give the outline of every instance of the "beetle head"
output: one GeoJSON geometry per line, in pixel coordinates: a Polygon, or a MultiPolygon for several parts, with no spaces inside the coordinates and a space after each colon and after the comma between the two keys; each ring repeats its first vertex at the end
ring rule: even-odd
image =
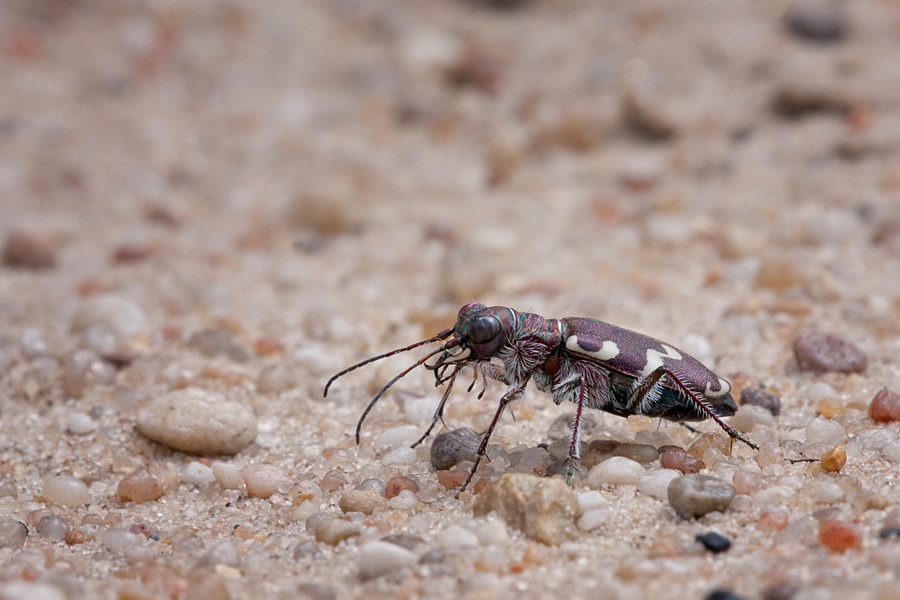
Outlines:
{"type": "Polygon", "coordinates": [[[446,350],[434,366],[441,366],[451,363],[470,360],[488,360],[493,356],[507,343],[509,332],[513,330],[515,317],[511,309],[503,307],[486,307],[480,304],[474,303],[466,305],[460,309],[457,322],[453,329],[454,338],[445,343],[446,350]]]}

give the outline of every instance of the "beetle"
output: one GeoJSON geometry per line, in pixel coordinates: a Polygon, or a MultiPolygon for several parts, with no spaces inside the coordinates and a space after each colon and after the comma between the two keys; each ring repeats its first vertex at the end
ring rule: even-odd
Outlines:
{"type": "Polygon", "coordinates": [[[729,382],[714,373],[693,357],[671,345],[642,334],[595,319],[572,317],[548,320],[534,313],[521,313],[511,308],[470,303],[460,308],[456,325],[426,340],[367,359],[340,372],[329,379],[324,390],[325,397],[336,379],[369,363],[439,341],[445,343],[390,380],[367,405],[357,424],[356,441],[358,445],[363,423],[375,404],[393,384],[417,367],[422,366],[434,372],[436,385],[448,384],[430,425],[414,447],[427,437],[443,414],[443,409],[458,374],[466,366],[472,365],[476,374],[470,390],[479,376],[500,381],[508,386],[479,445],[474,465],[460,492],[466,489],[486,452],[489,440],[505,407],[523,395],[529,381],[533,380],[538,389],[549,394],[557,406],[567,401],[576,404],[572,437],[567,458],[569,483],[579,454],[579,444],[583,408],[599,409],[619,416],[642,415],[680,422],[712,419],[730,436],[758,450],[757,445],[721,420],[737,411],[729,382]],[[428,364],[428,360],[436,356],[434,363],[428,364]]]}

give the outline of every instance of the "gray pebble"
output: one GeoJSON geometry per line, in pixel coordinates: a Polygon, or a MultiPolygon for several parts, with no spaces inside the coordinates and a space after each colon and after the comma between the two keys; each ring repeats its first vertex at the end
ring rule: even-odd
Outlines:
{"type": "Polygon", "coordinates": [[[764,391],[756,387],[747,387],[742,389],[740,397],[740,405],[751,405],[760,406],[768,410],[774,416],[779,416],[781,408],[781,402],[779,397],[764,391]]]}
{"type": "Polygon", "coordinates": [[[867,364],[867,355],[855,345],[835,335],[818,332],[811,332],[802,335],[795,339],[793,346],[794,353],[800,370],[821,373],[826,372],[859,373],[865,371],[867,364]]]}
{"type": "Polygon", "coordinates": [[[643,464],[649,464],[659,458],[659,451],[653,446],[645,444],[621,443],[613,452],[614,455],[624,457],[643,464]]]}
{"type": "Polygon", "coordinates": [[[735,494],[733,487],[718,478],[709,475],[689,474],[676,478],[669,484],[668,491],[669,502],[675,510],[678,515],[685,519],[699,517],[714,511],[723,511],[728,508],[735,494]]]}
{"type": "Polygon", "coordinates": [[[311,540],[306,540],[298,543],[294,548],[292,554],[294,560],[300,560],[308,558],[314,558],[312,559],[320,558],[323,556],[316,543],[311,540]]]}
{"type": "Polygon", "coordinates": [[[430,457],[432,466],[437,470],[447,470],[464,461],[475,461],[481,438],[472,428],[461,428],[455,430],[443,432],[437,436],[431,446],[430,457]]]}
{"type": "Polygon", "coordinates": [[[314,533],[316,540],[322,543],[334,546],[344,540],[358,536],[362,533],[360,526],[354,523],[332,517],[316,525],[314,533]]]}
{"type": "Polygon", "coordinates": [[[65,520],[58,516],[54,515],[42,517],[36,527],[38,533],[51,541],[62,541],[69,531],[69,527],[65,520]]]}
{"type": "Polygon", "coordinates": [[[385,492],[386,484],[378,478],[367,478],[354,488],[356,490],[373,490],[377,491],[380,495],[384,496],[385,492]]]}
{"type": "Polygon", "coordinates": [[[9,517],[0,517],[0,548],[9,547],[17,548],[23,546],[26,540],[28,534],[28,530],[24,523],[9,517]]]}
{"type": "Polygon", "coordinates": [[[230,400],[221,394],[197,388],[187,388],[168,393],[152,401],[138,413],[136,428],[143,435],[176,450],[197,454],[236,454],[251,444],[257,436],[257,419],[248,405],[230,400]]]}
{"type": "Polygon", "coordinates": [[[188,347],[196,350],[208,357],[212,357],[220,355],[224,356],[235,362],[242,363],[248,362],[250,358],[248,351],[238,344],[230,330],[224,329],[211,329],[196,332],[190,336],[187,342],[188,347]]]}
{"type": "Polygon", "coordinates": [[[814,3],[803,3],[795,7],[785,15],[785,24],[789,32],[798,38],[808,41],[820,43],[835,43],[845,40],[850,28],[847,15],[837,4],[823,2],[814,3]]]}

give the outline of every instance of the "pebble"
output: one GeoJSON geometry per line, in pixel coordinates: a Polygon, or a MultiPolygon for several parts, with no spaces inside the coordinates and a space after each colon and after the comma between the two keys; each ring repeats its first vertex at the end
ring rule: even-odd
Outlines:
{"type": "Polygon", "coordinates": [[[392,477],[385,486],[384,494],[386,498],[391,499],[398,495],[403,491],[409,491],[416,494],[419,490],[419,487],[416,481],[408,477],[398,476],[400,477],[392,477]]]}
{"type": "Polygon", "coordinates": [[[704,534],[699,534],[694,538],[703,545],[706,549],[715,554],[727,551],[731,547],[732,543],[730,539],[716,532],[708,532],[704,534]]]}
{"type": "Polygon", "coordinates": [[[599,489],[605,484],[616,486],[621,485],[634,485],[646,473],[646,469],[639,463],[631,459],[619,456],[614,456],[595,466],[589,471],[586,481],[587,486],[592,489],[599,489]]]}
{"type": "Polygon", "coordinates": [[[358,512],[369,515],[385,505],[385,497],[376,489],[369,488],[367,489],[356,489],[350,490],[343,494],[339,502],[339,507],[344,513],[353,512],[358,512]]]}
{"type": "Polygon", "coordinates": [[[828,397],[820,400],[817,404],[816,409],[818,414],[824,418],[831,419],[842,415],[844,411],[844,406],[842,402],[836,398],[828,397]]]}
{"type": "Polygon", "coordinates": [[[578,495],[577,498],[581,512],[583,513],[589,510],[607,505],[608,503],[601,492],[594,490],[584,492],[578,495]]]}
{"type": "Polygon", "coordinates": [[[820,43],[835,43],[843,41],[847,37],[850,28],[846,12],[838,5],[825,2],[810,3],[806,2],[796,6],[786,14],[784,23],[788,31],[798,38],[808,41],[820,43]]]}
{"type": "Polygon", "coordinates": [[[256,437],[258,429],[257,420],[250,406],[228,399],[222,394],[192,387],[167,393],[155,399],[138,412],[136,428],[139,432],[151,439],[177,450],[195,454],[236,454],[251,444],[256,437]]]}
{"type": "Polygon", "coordinates": [[[687,453],[693,457],[702,459],[711,451],[715,451],[724,455],[729,454],[730,442],[728,437],[723,434],[713,433],[704,433],[688,448],[687,453]]]}
{"type": "Polygon", "coordinates": [[[458,525],[452,524],[438,533],[437,537],[437,541],[440,546],[447,548],[470,547],[478,546],[480,544],[478,536],[474,533],[458,525]]]}
{"type": "Polygon", "coordinates": [[[238,465],[233,464],[220,461],[212,461],[211,470],[216,481],[223,489],[242,489],[244,486],[244,480],[241,469],[238,465]]]}
{"type": "Polygon", "coordinates": [[[886,388],[884,388],[877,393],[872,400],[868,408],[868,415],[873,421],[881,423],[887,423],[900,420],[900,395],[886,388]]]}
{"type": "Polygon", "coordinates": [[[121,351],[135,335],[150,333],[150,321],[143,309],[131,300],[115,294],[105,294],[86,298],[76,310],[71,323],[71,330],[75,333],[81,333],[90,327],[96,325],[102,326],[116,337],[121,351]]]}
{"type": "Polygon", "coordinates": [[[394,534],[388,534],[381,538],[382,541],[396,545],[411,551],[415,549],[419,544],[425,543],[423,539],[415,535],[408,533],[398,533],[394,534]]]}
{"type": "Polygon", "coordinates": [[[335,546],[342,541],[360,535],[362,531],[359,525],[340,519],[330,517],[321,522],[316,525],[313,533],[316,540],[327,545],[335,546]]]}
{"type": "Polygon", "coordinates": [[[679,471],[665,468],[649,472],[642,476],[637,482],[637,491],[643,495],[648,496],[664,501],[668,498],[668,487],[671,482],[682,474],[679,471]]]}
{"type": "Polygon", "coordinates": [[[249,352],[235,340],[234,335],[230,330],[222,328],[197,331],[189,336],[186,345],[207,357],[224,356],[237,363],[247,363],[250,359],[249,352]]]}
{"type": "Polygon", "coordinates": [[[117,487],[117,494],[120,501],[125,502],[134,502],[139,504],[159,499],[163,494],[164,489],[162,484],[158,477],[152,473],[145,467],[141,467],[120,481],[117,487]]]}
{"type": "Polygon", "coordinates": [[[52,476],[43,481],[43,496],[48,503],[59,504],[65,506],[78,506],[89,503],[90,498],[88,488],[82,481],[74,477],[68,476],[52,476]]]}
{"type": "Polygon", "coordinates": [[[816,480],[807,487],[806,491],[812,498],[818,502],[826,504],[835,504],[844,500],[844,491],[838,484],[830,480],[816,480]]]}
{"type": "Polygon", "coordinates": [[[376,436],[373,441],[373,447],[378,451],[397,448],[404,446],[409,447],[421,437],[421,432],[419,427],[415,425],[402,425],[385,430],[376,436]]]}
{"type": "Polygon", "coordinates": [[[843,426],[836,422],[822,417],[817,417],[810,420],[805,429],[806,437],[806,441],[811,444],[827,443],[832,445],[836,445],[845,441],[847,437],[846,431],[843,426]]]}
{"type": "Polygon", "coordinates": [[[324,475],[319,482],[320,489],[326,492],[329,492],[341,489],[350,482],[347,477],[343,472],[336,470],[331,470],[324,475]]]}
{"type": "Polygon", "coordinates": [[[62,362],[61,383],[63,391],[67,396],[74,398],[81,398],[86,390],[95,384],[106,385],[114,383],[116,374],[115,368],[108,362],[101,359],[95,352],[88,350],[76,350],[66,355],[62,362]]]}
{"type": "Polygon", "coordinates": [[[855,345],[835,335],[818,332],[811,332],[802,335],[794,340],[793,349],[800,370],[820,373],[827,372],[860,373],[866,369],[868,360],[866,354],[855,345]]]}
{"type": "Polygon", "coordinates": [[[585,511],[577,521],[576,526],[583,531],[590,531],[604,524],[609,518],[611,514],[611,510],[607,507],[599,507],[585,511]]]}
{"type": "Polygon", "coordinates": [[[896,527],[883,527],[879,532],[879,538],[883,539],[896,538],[900,538],[900,528],[896,527]]]}
{"type": "Polygon", "coordinates": [[[623,443],[615,448],[614,452],[615,456],[625,457],[641,464],[649,464],[659,458],[659,452],[655,446],[645,444],[623,443]]]}
{"type": "Polygon", "coordinates": [[[2,254],[2,261],[6,266],[19,268],[34,269],[41,269],[52,268],[56,265],[57,245],[51,236],[43,232],[22,228],[16,228],[9,232],[5,241],[2,254]]]}
{"type": "Polygon", "coordinates": [[[737,495],[751,495],[762,488],[764,482],[761,474],[752,471],[740,470],[735,472],[732,478],[732,484],[737,495]]]}
{"type": "Polygon", "coordinates": [[[291,482],[289,478],[278,468],[273,465],[267,464],[258,464],[248,466],[242,470],[242,475],[249,497],[267,498],[277,493],[284,493],[289,489],[291,482]]]}
{"type": "Polygon", "coordinates": [[[697,473],[706,468],[704,461],[700,458],[695,457],[680,449],[668,449],[661,453],[660,458],[661,465],[663,469],[672,469],[680,471],[685,474],[692,473],[697,473]]]}
{"type": "Polygon", "coordinates": [[[575,523],[579,508],[578,501],[571,489],[563,480],[556,478],[549,479],[525,474],[509,473],[502,476],[496,481],[488,485],[476,496],[473,506],[473,512],[476,517],[486,516],[493,511],[510,526],[521,531],[528,537],[548,545],[557,545],[578,538],[578,530],[575,523]]]}
{"type": "Polygon", "coordinates": [[[417,453],[415,449],[407,446],[401,446],[390,451],[382,457],[382,464],[386,466],[391,465],[410,465],[415,463],[417,458],[417,453]]]}
{"type": "Polygon", "coordinates": [[[752,432],[757,425],[769,428],[774,430],[777,426],[777,419],[766,407],[749,404],[740,406],[736,414],[731,418],[729,422],[732,427],[743,432],[752,432]]]}
{"type": "Polygon", "coordinates": [[[51,541],[63,541],[70,528],[64,519],[56,515],[42,517],[36,526],[37,532],[51,541]]]}
{"type": "Polygon", "coordinates": [[[71,412],[66,418],[66,430],[76,435],[85,435],[92,432],[96,429],[96,423],[88,414],[80,412],[71,412]]]}
{"type": "Polygon", "coordinates": [[[758,526],[760,530],[773,533],[784,531],[787,527],[789,523],[789,514],[782,510],[763,512],[760,516],[758,522],[758,526]]]}
{"type": "Polygon", "coordinates": [[[191,485],[198,486],[214,482],[216,478],[211,468],[197,461],[193,461],[187,465],[181,473],[179,477],[182,482],[191,485]]]}
{"type": "Polygon", "coordinates": [[[300,560],[308,558],[321,558],[322,554],[316,543],[311,540],[305,540],[298,543],[294,548],[292,552],[292,556],[294,560],[300,560]]]}
{"type": "Polygon", "coordinates": [[[742,389],[740,397],[740,406],[750,405],[763,407],[774,416],[779,416],[781,409],[781,402],[779,397],[773,394],[768,393],[757,387],[746,387],[742,389]]]}
{"type": "Polygon", "coordinates": [[[836,520],[822,522],[819,531],[819,541],[831,551],[843,553],[851,549],[861,548],[862,542],[862,538],[856,529],[851,524],[836,520]]]}
{"type": "Polygon", "coordinates": [[[823,453],[820,460],[820,465],[823,471],[830,472],[839,472],[847,462],[847,455],[843,446],[838,445],[834,448],[823,453]]]}
{"type": "Polygon", "coordinates": [[[8,478],[0,478],[0,498],[9,497],[14,499],[18,498],[18,489],[15,483],[12,479],[8,478]]]}
{"type": "Polygon", "coordinates": [[[881,449],[881,455],[885,457],[888,460],[894,463],[900,463],[900,440],[889,443],[881,449]]]}
{"type": "Polygon", "coordinates": [[[239,569],[241,562],[241,556],[234,544],[228,540],[222,540],[215,543],[200,557],[194,567],[195,570],[213,568],[217,565],[222,564],[239,569]]]}
{"type": "Polygon", "coordinates": [[[472,461],[476,459],[478,447],[482,439],[472,428],[461,428],[455,430],[443,432],[437,436],[432,444],[430,452],[430,458],[432,466],[439,471],[447,470],[464,461],[472,461]]]}
{"type": "Polygon", "coordinates": [[[679,516],[686,519],[702,516],[713,511],[724,512],[730,504],[735,494],[733,487],[720,479],[712,476],[695,474],[689,474],[673,479],[668,488],[668,500],[679,516]]]}
{"type": "Polygon", "coordinates": [[[369,489],[377,491],[381,495],[385,495],[386,484],[379,479],[374,477],[370,477],[362,481],[355,489],[358,490],[369,490],[369,489]]]}
{"type": "Polygon", "coordinates": [[[113,552],[122,552],[131,546],[143,544],[141,538],[135,534],[120,528],[109,528],[98,532],[97,538],[103,547],[113,552]]]}
{"type": "Polygon", "coordinates": [[[0,548],[10,547],[14,548],[18,548],[23,546],[28,535],[28,530],[25,524],[15,519],[5,516],[0,516],[0,548]]]}
{"type": "Polygon", "coordinates": [[[377,577],[413,564],[416,559],[415,555],[409,550],[398,545],[383,541],[372,541],[365,544],[360,548],[357,562],[360,576],[363,580],[377,577]]]}

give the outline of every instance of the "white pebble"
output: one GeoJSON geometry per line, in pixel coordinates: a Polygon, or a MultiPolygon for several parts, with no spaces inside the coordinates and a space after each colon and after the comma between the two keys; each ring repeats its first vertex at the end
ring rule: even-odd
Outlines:
{"type": "Polygon", "coordinates": [[[615,456],[595,466],[589,471],[586,483],[592,489],[599,489],[604,484],[615,485],[634,485],[645,473],[645,469],[641,464],[628,458],[615,456]]]}
{"type": "Polygon", "coordinates": [[[410,465],[416,462],[417,455],[416,450],[407,446],[402,446],[388,452],[382,459],[382,464],[386,466],[394,464],[399,465],[410,465]]]}
{"type": "Polygon", "coordinates": [[[241,489],[244,485],[244,480],[240,467],[234,464],[218,461],[214,461],[211,466],[211,470],[215,479],[223,489],[241,489]]]}
{"type": "Polygon", "coordinates": [[[408,550],[398,545],[381,541],[373,541],[363,545],[359,550],[358,565],[361,579],[371,579],[410,565],[415,561],[415,555],[408,550]]]}
{"type": "Polygon", "coordinates": [[[475,534],[458,525],[451,525],[437,534],[437,541],[439,545],[446,547],[479,546],[479,539],[475,534]]]}
{"type": "Polygon", "coordinates": [[[886,445],[881,449],[881,454],[888,460],[894,463],[900,463],[900,440],[893,442],[886,445]]]}
{"type": "Polygon", "coordinates": [[[813,498],[820,502],[828,504],[832,504],[843,501],[844,496],[843,490],[838,484],[831,481],[823,481],[819,480],[812,483],[809,487],[809,492],[813,498]]]}
{"type": "Polygon", "coordinates": [[[152,401],[138,413],[136,427],[139,432],[151,439],[177,450],[197,454],[234,454],[246,448],[256,438],[258,430],[257,419],[249,405],[227,399],[224,395],[199,388],[188,388],[170,392],[152,401]]]}
{"type": "Polygon", "coordinates": [[[838,395],[835,389],[827,383],[821,382],[816,382],[809,387],[806,391],[806,395],[809,400],[815,403],[825,398],[836,398],[838,395]]]}
{"type": "Polygon", "coordinates": [[[418,499],[415,493],[410,490],[401,490],[399,494],[388,501],[388,504],[391,508],[399,510],[405,510],[413,508],[418,503],[418,499]]]}
{"type": "Polygon", "coordinates": [[[796,494],[796,490],[790,487],[782,485],[774,485],[770,487],[759,491],[752,495],[754,505],[763,508],[778,506],[785,504],[788,500],[796,494]]]}
{"type": "Polygon", "coordinates": [[[577,522],[577,527],[583,531],[589,531],[598,527],[607,521],[611,513],[610,509],[607,507],[599,507],[584,512],[577,522]]]}
{"type": "Polygon", "coordinates": [[[96,429],[96,422],[87,414],[80,412],[74,412],[69,414],[66,420],[66,427],[69,432],[78,435],[84,435],[90,433],[96,429]]]}
{"type": "Polygon", "coordinates": [[[386,430],[375,437],[373,444],[376,450],[389,449],[396,448],[402,446],[409,446],[415,442],[421,435],[418,425],[403,425],[386,430]]]}
{"type": "Polygon", "coordinates": [[[437,395],[432,395],[430,396],[411,396],[406,399],[403,405],[403,411],[407,421],[414,424],[420,424],[430,422],[433,418],[436,409],[441,398],[437,395]]]}
{"type": "Polygon", "coordinates": [[[817,417],[810,420],[805,429],[806,437],[806,441],[811,444],[826,443],[836,445],[844,442],[846,438],[846,432],[843,426],[834,421],[820,417],[817,417]]]}
{"type": "Polygon", "coordinates": [[[112,528],[100,531],[97,535],[98,541],[108,550],[115,552],[119,552],[127,550],[130,546],[142,545],[141,537],[124,529],[112,528]]]}
{"type": "Polygon", "coordinates": [[[90,496],[87,486],[80,480],[74,477],[68,476],[52,476],[45,480],[43,486],[43,493],[44,497],[47,502],[67,506],[79,506],[88,503],[90,496]]]}
{"type": "Polygon", "coordinates": [[[774,430],[777,426],[777,421],[774,415],[767,409],[761,406],[746,404],[741,406],[736,414],[731,418],[729,422],[732,427],[743,432],[752,432],[756,425],[760,425],[774,430]]]}
{"type": "Polygon", "coordinates": [[[683,474],[675,469],[659,469],[643,475],[637,482],[637,488],[640,493],[666,502],[668,498],[668,487],[670,482],[683,474]]]}
{"type": "Polygon", "coordinates": [[[107,294],[90,297],[84,300],[73,316],[71,327],[72,331],[78,333],[93,325],[102,325],[117,338],[120,344],[128,342],[133,336],[148,332],[150,328],[149,321],[143,309],[129,299],[113,294],[107,294]]]}
{"type": "Polygon", "coordinates": [[[581,493],[577,497],[580,509],[582,513],[586,512],[592,509],[608,505],[607,501],[599,491],[593,490],[581,493]]]}
{"type": "Polygon", "coordinates": [[[278,492],[285,493],[290,487],[291,483],[289,479],[284,475],[282,471],[273,465],[267,464],[259,464],[246,467],[242,472],[248,495],[252,497],[267,498],[278,492]]]}
{"type": "Polygon", "coordinates": [[[469,529],[477,536],[480,544],[486,546],[490,545],[504,547],[508,545],[510,541],[506,523],[499,519],[487,518],[489,519],[477,519],[471,522],[469,529]]]}
{"type": "Polygon", "coordinates": [[[198,486],[217,481],[211,468],[197,461],[193,461],[180,473],[180,480],[184,483],[198,486]]]}
{"type": "Polygon", "coordinates": [[[853,438],[852,437],[851,443],[858,445],[862,448],[869,451],[878,451],[897,440],[898,436],[893,430],[885,428],[877,428],[863,431],[853,438]]]}

